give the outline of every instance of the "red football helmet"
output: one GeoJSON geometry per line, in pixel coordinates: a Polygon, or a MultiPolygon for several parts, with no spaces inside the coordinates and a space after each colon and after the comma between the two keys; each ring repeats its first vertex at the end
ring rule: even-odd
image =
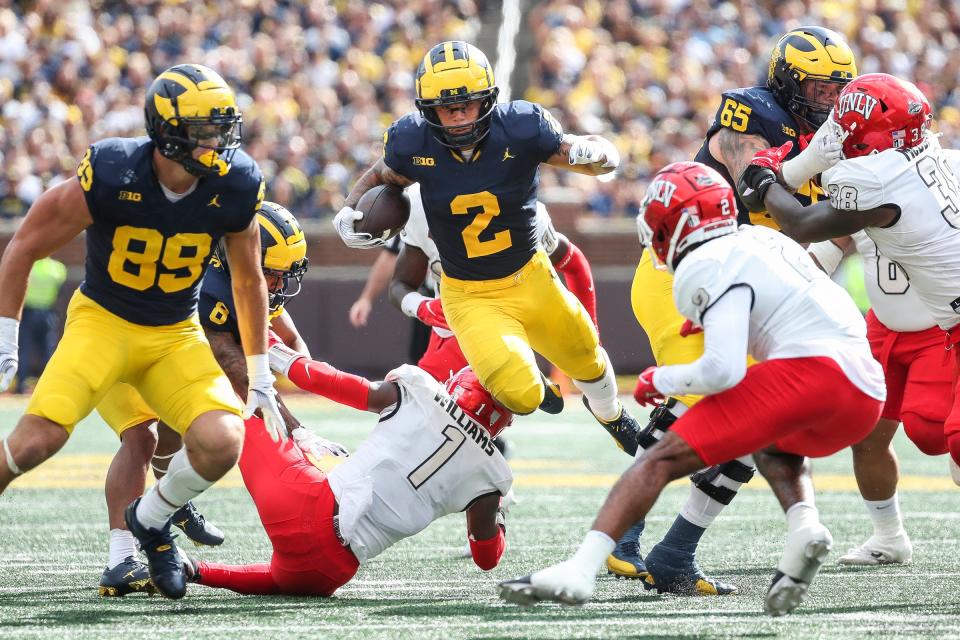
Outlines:
{"type": "Polygon", "coordinates": [[[492,396],[482,385],[473,370],[468,365],[455,373],[446,383],[446,389],[452,398],[463,411],[487,430],[491,438],[495,438],[500,432],[512,423],[513,413],[498,402],[492,396]]]}
{"type": "Polygon", "coordinates": [[[846,135],[842,145],[845,158],[859,157],[893,148],[909,148],[917,146],[924,140],[926,131],[932,116],[931,106],[921,91],[914,84],[880,72],[860,76],[849,83],[838,96],[834,111],[834,118],[846,135]]]}
{"type": "Polygon", "coordinates": [[[641,244],[650,249],[655,266],[673,273],[680,259],[693,245],[734,232],[737,228],[737,208],[733,189],[719,173],[706,165],[696,162],[675,162],[661,169],[651,183],[641,204],[637,222],[641,244]]]}

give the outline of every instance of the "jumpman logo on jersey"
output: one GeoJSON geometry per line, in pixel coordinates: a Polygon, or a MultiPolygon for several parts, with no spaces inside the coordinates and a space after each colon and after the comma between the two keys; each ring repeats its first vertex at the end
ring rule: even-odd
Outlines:
{"type": "Polygon", "coordinates": [[[207,204],[208,207],[213,206],[217,208],[220,208],[221,206],[218,200],[220,194],[215,194],[207,204]]]}
{"type": "Polygon", "coordinates": [[[515,156],[511,155],[509,149],[509,147],[507,147],[504,153],[504,155],[502,161],[507,161],[505,160],[515,158],[515,156]]]}

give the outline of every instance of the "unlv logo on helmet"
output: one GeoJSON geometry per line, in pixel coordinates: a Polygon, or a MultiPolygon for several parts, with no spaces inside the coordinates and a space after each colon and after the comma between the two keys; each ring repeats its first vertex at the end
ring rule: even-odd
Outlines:
{"type": "MultiPolygon", "coordinates": [[[[844,93],[838,98],[837,109],[838,116],[841,117],[852,111],[859,114],[865,119],[869,119],[874,110],[880,102],[877,99],[861,92],[844,93]]],[[[914,113],[919,113],[919,104],[918,109],[914,113]]]]}
{"type": "Polygon", "coordinates": [[[669,181],[660,179],[652,182],[648,188],[644,204],[647,205],[652,202],[659,202],[665,207],[669,207],[671,199],[677,188],[677,185],[669,181]]]}

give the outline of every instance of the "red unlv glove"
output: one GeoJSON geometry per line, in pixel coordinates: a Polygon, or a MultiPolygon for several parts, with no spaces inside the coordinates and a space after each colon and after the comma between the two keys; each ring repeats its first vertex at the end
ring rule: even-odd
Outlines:
{"type": "Polygon", "coordinates": [[[703,328],[697,325],[690,320],[686,320],[680,328],[679,335],[684,338],[693,335],[703,332],[703,328]]]}
{"type": "Polygon", "coordinates": [[[420,321],[429,326],[447,330],[450,329],[445,318],[440,298],[431,298],[422,302],[417,309],[416,316],[420,321]]]}
{"type": "Polygon", "coordinates": [[[752,165],[770,169],[779,175],[784,160],[792,149],[793,145],[793,141],[788,141],[781,146],[765,149],[758,152],[754,155],[750,163],[752,165]]]}
{"type": "Polygon", "coordinates": [[[652,405],[656,405],[665,398],[655,387],[653,381],[653,375],[657,368],[658,367],[649,367],[640,374],[633,394],[637,403],[643,406],[652,405]]]}

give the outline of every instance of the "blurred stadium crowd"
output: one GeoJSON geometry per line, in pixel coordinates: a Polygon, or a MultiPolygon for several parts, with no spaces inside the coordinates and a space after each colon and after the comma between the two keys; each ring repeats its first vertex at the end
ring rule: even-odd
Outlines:
{"type": "MultiPolygon", "coordinates": [[[[244,146],[267,174],[272,199],[285,203],[301,217],[320,217],[335,212],[358,171],[376,158],[385,126],[413,107],[413,72],[428,46],[447,39],[475,39],[485,0],[133,0],[0,0],[0,218],[20,216],[45,187],[71,174],[88,143],[109,135],[143,135],[143,92],[156,73],[180,61],[198,61],[218,69],[237,92],[244,116],[244,146]]],[[[846,35],[857,55],[860,72],[887,71],[917,82],[934,104],[946,147],[960,146],[960,3],[949,0],[716,1],[712,0],[544,0],[536,4],[520,37],[530,39],[530,55],[520,58],[529,82],[519,96],[548,106],[569,131],[610,135],[624,154],[624,180],[605,182],[545,170],[544,184],[582,188],[588,210],[599,216],[633,215],[648,176],[668,162],[693,157],[714,114],[722,90],[762,83],[775,36],[793,27],[810,23],[824,24],[846,35]]]]}

